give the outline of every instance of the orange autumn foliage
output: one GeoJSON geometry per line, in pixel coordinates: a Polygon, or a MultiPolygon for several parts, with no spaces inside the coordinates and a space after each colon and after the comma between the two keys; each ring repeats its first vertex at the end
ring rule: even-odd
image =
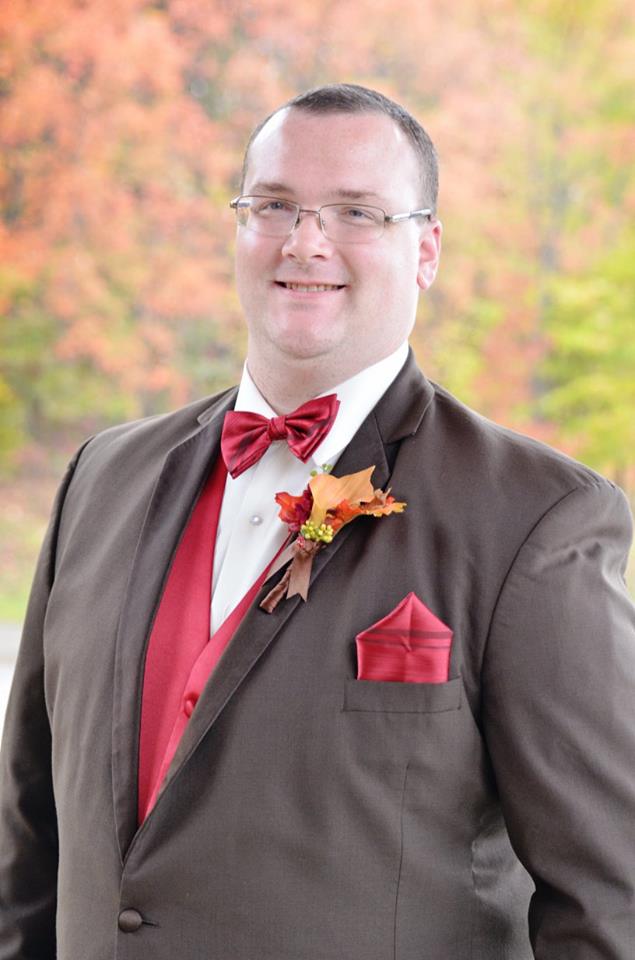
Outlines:
{"type": "Polygon", "coordinates": [[[407,105],[428,126],[441,154],[444,252],[439,278],[424,298],[412,342],[427,372],[496,419],[558,441],[559,424],[545,424],[535,406],[544,388],[538,370],[551,345],[544,331],[552,279],[561,271],[583,271],[635,214],[635,147],[627,84],[635,54],[635,0],[531,5],[508,0],[456,0],[450,21],[443,5],[404,0],[382,5],[369,0],[348,4],[277,0],[207,3],[196,0],[58,0],[50,5],[11,0],[0,17],[0,311],[0,378],[30,435],[54,437],[63,426],[79,434],[114,419],[156,412],[226,385],[238,375],[245,340],[232,279],[233,221],[226,204],[236,191],[243,144],[252,126],[282,100],[309,86],[341,78],[374,86],[407,105]]]}

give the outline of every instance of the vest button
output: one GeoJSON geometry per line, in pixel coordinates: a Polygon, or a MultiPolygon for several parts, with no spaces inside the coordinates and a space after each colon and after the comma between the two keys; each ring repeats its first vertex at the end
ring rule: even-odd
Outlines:
{"type": "Polygon", "coordinates": [[[183,706],[183,711],[188,718],[191,717],[197,702],[197,698],[194,694],[190,694],[184,699],[183,706]]]}
{"type": "Polygon", "coordinates": [[[137,931],[143,925],[143,919],[140,913],[135,909],[125,909],[119,913],[118,922],[119,929],[123,932],[130,933],[137,931]]]}

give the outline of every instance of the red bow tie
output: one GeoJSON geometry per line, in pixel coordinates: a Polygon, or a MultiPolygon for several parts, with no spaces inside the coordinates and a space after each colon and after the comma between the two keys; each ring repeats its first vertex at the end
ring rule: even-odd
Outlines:
{"type": "Polygon", "coordinates": [[[261,458],[272,442],[285,439],[292,453],[305,463],[328,433],[334,423],[340,403],[335,393],[307,402],[289,414],[268,419],[258,414],[244,411],[229,411],[225,416],[221,439],[221,452],[229,473],[235,478],[261,458]]]}

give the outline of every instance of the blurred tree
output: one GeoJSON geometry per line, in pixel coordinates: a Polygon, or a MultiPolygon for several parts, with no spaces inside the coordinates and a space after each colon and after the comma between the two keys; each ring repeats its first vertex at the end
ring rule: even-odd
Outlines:
{"type": "MultiPolygon", "coordinates": [[[[573,441],[545,398],[567,366],[556,357],[563,342],[552,328],[567,297],[553,285],[554,277],[580,277],[600,263],[600,250],[610,250],[633,208],[633,138],[631,80],[635,0],[486,0],[457,0],[450,19],[442,5],[409,0],[389,4],[259,0],[61,0],[48,6],[13,0],[0,22],[0,262],[0,443],[15,448],[27,438],[56,437],[61,429],[82,434],[102,424],[164,409],[233,381],[239,372],[244,337],[231,278],[233,224],[226,204],[236,188],[242,146],[253,124],[287,97],[311,85],[338,79],[370,84],[408,105],[424,121],[438,145],[442,164],[441,215],[445,225],[444,263],[437,283],[424,299],[413,343],[426,370],[487,414],[555,442],[573,441]]],[[[575,435],[588,429],[581,414],[575,435]]]]}
{"type": "MultiPolygon", "coordinates": [[[[635,135],[631,64],[635,56],[634,5],[631,0],[594,0],[582,5],[570,0],[519,0],[517,26],[526,55],[516,66],[517,102],[525,107],[516,138],[509,138],[499,169],[508,201],[504,216],[510,228],[511,246],[499,256],[507,283],[512,283],[516,294],[502,290],[498,302],[506,305],[503,314],[486,335],[482,355],[486,362],[472,383],[479,407],[493,416],[572,450],[582,450],[560,418],[547,417],[552,406],[542,398],[552,387],[550,369],[560,365],[557,354],[563,341],[552,335],[554,284],[560,279],[575,278],[596,267],[603,254],[617,244],[635,209],[635,135]]],[[[590,444],[585,454],[596,467],[610,468],[605,457],[597,461],[590,444]]],[[[585,432],[585,423],[577,422],[576,433],[585,432]]]]}
{"type": "Polygon", "coordinates": [[[635,274],[635,230],[631,225],[615,248],[582,274],[555,279],[552,285],[547,327],[551,348],[543,368],[547,389],[541,403],[543,413],[558,424],[562,436],[570,441],[575,454],[614,476],[622,486],[629,486],[629,469],[634,462],[635,438],[635,274]]]}
{"type": "Polygon", "coordinates": [[[0,341],[4,404],[21,413],[27,434],[39,438],[56,428],[77,424],[82,431],[101,423],[144,414],[185,401],[190,394],[189,376],[200,360],[203,338],[186,331],[205,331],[207,389],[226,377],[226,345],[214,335],[213,312],[225,323],[231,322],[225,226],[214,210],[214,195],[232,167],[220,127],[204,115],[185,85],[186,55],[163,7],[134,0],[83,3],[65,0],[43,7],[17,0],[4,11],[0,29],[0,75],[2,164],[0,170],[0,300],[3,317],[0,341]]]}

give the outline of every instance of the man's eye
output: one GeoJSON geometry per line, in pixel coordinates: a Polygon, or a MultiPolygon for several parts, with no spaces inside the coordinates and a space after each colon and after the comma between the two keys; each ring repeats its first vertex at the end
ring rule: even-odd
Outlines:
{"type": "Polygon", "coordinates": [[[375,222],[375,217],[372,212],[367,209],[358,207],[347,207],[340,207],[339,213],[340,219],[361,225],[368,224],[375,222]]]}
{"type": "Polygon", "coordinates": [[[281,200],[273,199],[272,199],[261,202],[256,208],[256,213],[263,215],[274,213],[287,212],[292,209],[289,204],[281,200]]]}

